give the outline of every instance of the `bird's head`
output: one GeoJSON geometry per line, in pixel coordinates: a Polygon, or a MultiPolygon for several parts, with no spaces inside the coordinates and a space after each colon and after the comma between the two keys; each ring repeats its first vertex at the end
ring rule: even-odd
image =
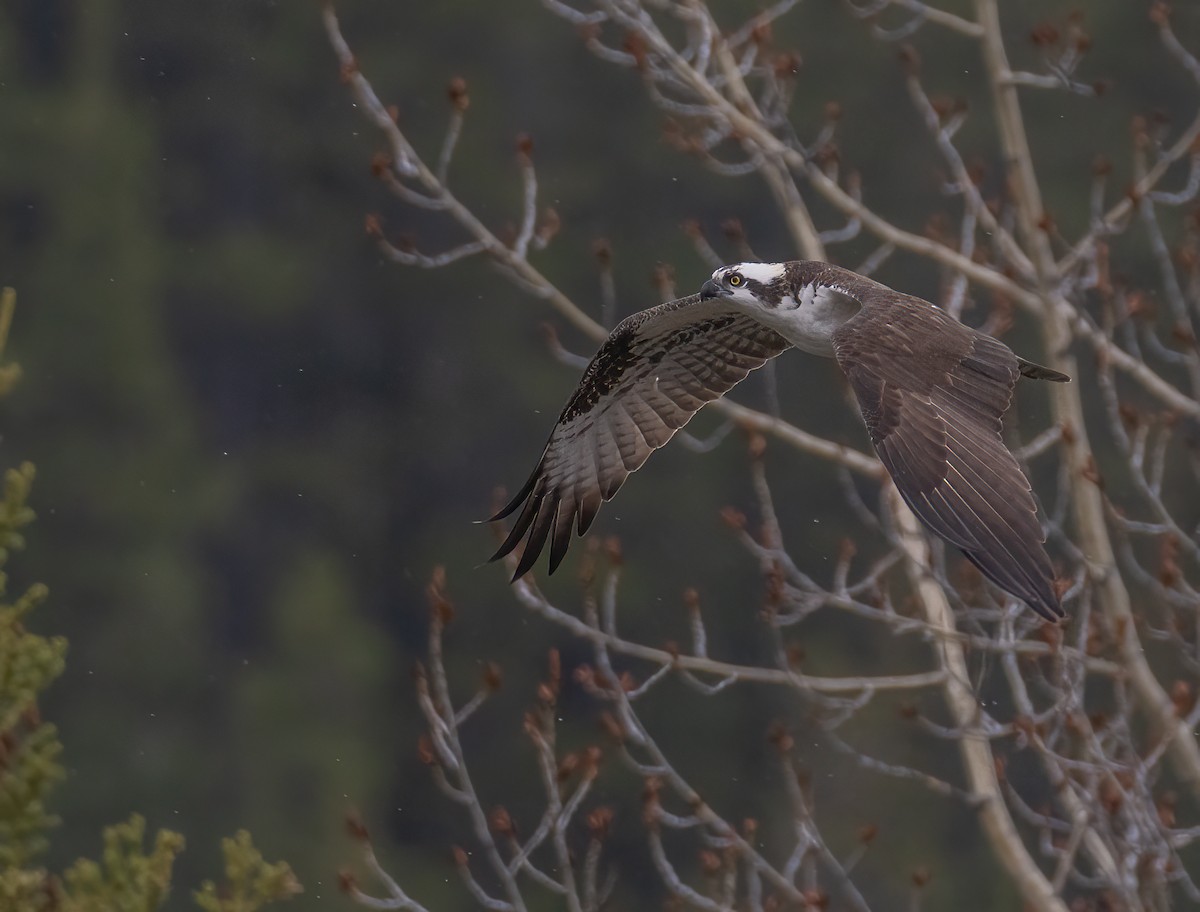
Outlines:
{"type": "Polygon", "coordinates": [[[828,357],[834,354],[832,334],[861,309],[861,298],[844,287],[849,275],[861,285],[874,285],[869,280],[816,261],[794,261],[787,263],[741,263],[718,268],[700,291],[700,300],[718,301],[739,311],[782,335],[794,345],[808,352],[828,357]]]}
{"type": "Polygon", "coordinates": [[[718,298],[729,299],[730,303],[738,304],[750,311],[776,308],[785,297],[791,293],[784,263],[741,263],[722,267],[714,271],[711,278],[702,287],[700,294],[702,300],[718,298]]]}

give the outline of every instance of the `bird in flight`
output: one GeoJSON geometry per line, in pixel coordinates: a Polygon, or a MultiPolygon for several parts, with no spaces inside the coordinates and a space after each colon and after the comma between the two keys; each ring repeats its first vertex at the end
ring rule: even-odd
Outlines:
{"type": "Polygon", "coordinates": [[[705,403],[721,397],[754,370],[791,347],[836,360],[849,382],[877,453],[907,505],[928,528],[961,551],[989,579],[1051,621],[1064,616],[1029,483],[1001,437],[1001,424],[1019,377],[1064,382],[1070,377],[1020,358],[1001,342],[965,325],[927,301],[901,293],[851,271],[815,260],[781,263],[744,263],[718,268],[697,294],[640,311],[618,324],[592,360],[560,416],[536,468],[520,491],[492,520],[520,512],[492,561],[505,557],[525,539],[513,580],[527,573],[549,540],[551,574],[564,558],[574,529],[585,534],[603,501],[611,499],[631,472],[682,428],[705,403]]]}

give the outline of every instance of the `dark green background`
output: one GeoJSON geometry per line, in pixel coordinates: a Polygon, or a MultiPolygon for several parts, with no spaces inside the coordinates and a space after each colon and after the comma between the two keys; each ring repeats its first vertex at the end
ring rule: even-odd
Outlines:
{"type": "MultiPolygon", "coordinates": [[[[459,614],[450,642],[460,696],[469,696],[485,657],[505,665],[506,689],[467,732],[490,803],[505,802],[528,832],[539,815],[531,751],[519,728],[549,644],[561,645],[569,668],[587,652],[523,612],[508,593],[501,568],[480,566],[495,544],[484,525],[495,487],[522,482],[576,376],[549,356],[536,327],[552,315],[481,260],[435,273],[386,264],[361,230],[366,212],[382,212],[390,237],[410,232],[431,252],[461,239],[448,222],[397,205],[370,176],[369,158],[382,144],[341,83],[313,1],[13,0],[0,15],[0,279],[20,292],[10,352],[26,371],[19,391],[2,406],[4,463],[33,459],[39,467],[30,549],[13,564],[14,582],[47,581],[53,596],[36,623],[71,638],[69,666],[45,710],[60,725],[70,774],[54,805],[64,818],[50,861],[57,866],[98,848],[100,828],[135,810],[190,837],[179,884],[215,870],[217,836],[248,826],[268,857],[289,859],[308,891],[295,908],[337,906],[334,870],[357,853],[340,828],[346,808],[361,808],[392,871],[436,909],[460,896],[446,847],[465,838],[458,813],[438,800],[414,749],[420,728],[410,678],[426,630],[423,589],[434,564],[445,563],[459,614]]],[[[536,264],[594,315],[600,310],[592,241],[611,238],[621,315],[655,302],[650,273],[659,260],[675,265],[681,294],[695,290],[708,272],[678,226],[695,217],[731,261],[718,225],[737,216],[764,259],[795,254],[759,179],[719,180],[670,147],[635,75],[589,57],[574,30],[533,2],[345,0],[338,11],[363,69],[423,153],[433,160],[448,113],[444,86],[456,74],[468,79],[472,101],[451,183],[482,219],[498,231],[520,213],[515,135],[533,135],[543,204],[556,206],[565,229],[536,264]]],[[[880,822],[881,836],[862,870],[869,897],[904,902],[914,866],[929,864],[943,897],[996,872],[965,809],[913,787],[862,775],[805,729],[806,706],[746,687],[707,701],[670,684],[647,709],[680,765],[733,820],[752,814],[785,828],[765,734],[772,718],[793,725],[829,835],[845,851],[861,823],[880,822]]],[[[687,635],[681,591],[697,586],[722,655],[765,658],[758,569],[716,517],[726,503],[754,513],[742,439],[735,433],[707,456],[669,447],[599,518],[598,534],[621,534],[627,561],[623,629],[654,643],[687,635]]],[[[776,42],[803,55],[793,121],[809,137],[827,100],[841,102],[843,167],[861,169],[869,203],[918,232],[943,201],[938,163],[905,95],[896,52],[831,0],[811,0],[776,28],[776,42]]],[[[1084,225],[1092,155],[1106,151],[1127,181],[1129,117],[1158,108],[1181,122],[1195,108],[1196,88],[1163,53],[1140,3],[1089,11],[1096,50],[1080,75],[1117,81],[1101,101],[1042,92],[1025,94],[1047,200],[1066,233],[1084,225]]],[[[788,543],[804,570],[827,581],[843,534],[858,535],[829,468],[773,447],[767,457],[788,543]]],[[[965,154],[991,166],[990,188],[1000,186],[979,58],[967,40],[928,30],[917,36],[930,93],[965,97],[976,114],[961,135],[965,154]]],[[[864,447],[831,363],[791,356],[778,367],[784,414],[807,427],[864,447]]],[[[924,654],[837,619],[801,631],[808,671],[832,673],[915,666],[924,654]]],[[[616,772],[602,780],[597,799],[616,804],[624,903],[656,904],[659,893],[640,851],[636,782],[616,772]]],[[[886,701],[853,729],[864,750],[955,774],[949,749],[903,732],[886,701]]],[[[927,264],[896,256],[880,278],[938,300],[940,276],[927,264]]],[[[1038,65],[1025,34],[1047,4],[1005,3],[1017,63],[1038,65]]],[[[569,689],[563,711],[573,743],[596,740],[589,701],[569,689]]],[[[578,602],[574,557],[548,590],[568,607],[578,602]]],[[[831,253],[853,267],[873,246],[863,238],[831,253]]],[[[1135,244],[1118,264],[1124,273],[1153,275],[1135,244]]],[[[722,3],[719,14],[732,27],[752,5],[722,3]]],[[[1047,413],[1034,401],[1022,415],[1036,432],[1047,413]]],[[[559,325],[567,346],[586,354],[594,347],[559,325]]],[[[981,323],[990,302],[982,295],[967,318],[981,323]]],[[[761,381],[752,381],[742,400],[762,402],[761,381]]],[[[1195,44],[1194,22],[1181,20],[1180,36],[1195,44]]],[[[842,222],[815,203],[823,227],[842,222]]]]}

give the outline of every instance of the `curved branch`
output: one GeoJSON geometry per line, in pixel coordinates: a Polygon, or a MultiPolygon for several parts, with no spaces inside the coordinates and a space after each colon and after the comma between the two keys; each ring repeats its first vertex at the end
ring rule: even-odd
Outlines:
{"type": "MultiPolygon", "coordinates": [[[[1027,904],[1042,912],[1067,912],[1067,906],[1057,895],[1053,885],[1029,855],[1004,802],[996,772],[995,759],[987,738],[975,733],[979,717],[977,698],[969,684],[970,678],[961,644],[952,636],[942,636],[934,646],[945,674],[943,688],[947,703],[956,726],[966,732],[958,744],[972,795],[980,801],[980,816],[992,850],[1012,877],[1027,904]]],[[[910,581],[919,595],[928,621],[948,634],[955,632],[955,621],[944,592],[928,570],[928,548],[915,518],[893,487],[889,486],[890,504],[900,543],[906,555],[910,581]]]]}
{"type": "MultiPolygon", "coordinates": [[[[1105,610],[1121,633],[1121,652],[1129,668],[1139,702],[1155,722],[1173,735],[1172,752],[1179,774],[1194,792],[1200,792],[1200,747],[1193,732],[1180,721],[1172,703],[1150,668],[1137,634],[1127,588],[1116,568],[1116,560],[1106,522],[1101,489],[1087,478],[1094,458],[1086,434],[1080,384],[1056,384],[1050,400],[1057,423],[1073,430],[1073,442],[1063,448],[1071,469],[1071,502],[1080,548],[1091,563],[1093,580],[1105,610]]],[[[1049,290],[1058,275],[1047,237],[1037,224],[1043,215],[1042,202],[1015,87],[1006,79],[1009,71],[996,0],[976,0],[979,20],[985,27],[985,58],[997,107],[997,121],[1006,158],[1013,170],[1013,184],[1026,243],[1031,245],[1044,292],[1042,330],[1051,367],[1077,377],[1077,363],[1068,348],[1072,328],[1049,290]]]]}

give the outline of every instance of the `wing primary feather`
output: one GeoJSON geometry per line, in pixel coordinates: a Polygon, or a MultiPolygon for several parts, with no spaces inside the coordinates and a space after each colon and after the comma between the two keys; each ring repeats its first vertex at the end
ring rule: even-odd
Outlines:
{"type": "Polygon", "coordinates": [[[566,554],[571,539],[573,520],[577,507],[573,498],[564,497],[558,504],[550,537],[551,543],[549,565],[549,573],[553,575],[566,554]]]}
{"type": "Polygon", "coordinates": [[[512,578],[513,583],[528,572],[536,561],[544,546],[557,512],[554,504],[548,504],[549,509],[538,509],[536,517],[532,524],[521,555],[512,578]]]}
{"type": "Polygon", "coordinates": [[[599,477],[601,470],[598,453],[593,445],[587,455],[590,460],[593,471],[592,475],[582,474],[576,486],[576,499],[579,505],[578,511],[577,528],[578,535],[582,536],[587,532],[595,518],[603,502],[603,497],[599,487],[599,477]]]}
{"type": "Polygon", "coordinates": [[[544,496],[541,492],[532,495],[526,503],[524,508],[513,525],[504,541],[488,561],[494,562],[508,555],[517,545],[535,519],[544,496]]]}
{"type": "Polygon", "coordinates": [[[1055,382],[1071,382],[1070,376],[1019,357],[1017,357],[1020,374],[1025,377],[1031,379],[1045,380],[1055,382]]]}
{"type": "MultiPolygon", "coordinates": [[[[1048,582],[1042,585],[1032,587],[1026,586],[1002,587],[1027,604],[1040,616],[1053,623],[1064,617],[1065,613],[1060,601],[1048,582]]],[[[996,582],[994,572],[988,564],[989,554],[963,551],[964,556],[986,577],[996,582]]]]}
{"type": "Polygon", "coordinates": [[[545,459],[544,453],[537,466],[518,493],[503,507],[497,513],[490,517],[489,522],[496,521],[506,518],[514,512],[529,497],[538,481],[544,466],[545,459]]]}

